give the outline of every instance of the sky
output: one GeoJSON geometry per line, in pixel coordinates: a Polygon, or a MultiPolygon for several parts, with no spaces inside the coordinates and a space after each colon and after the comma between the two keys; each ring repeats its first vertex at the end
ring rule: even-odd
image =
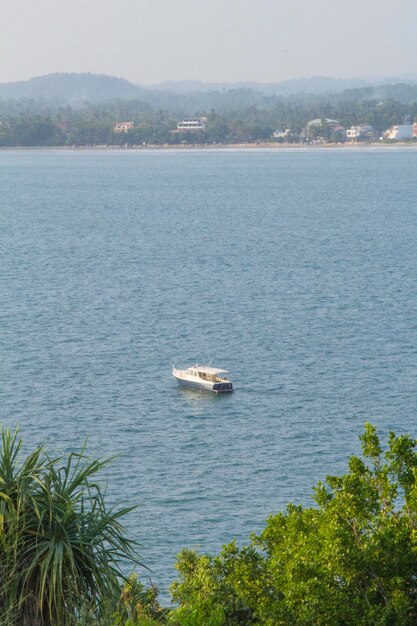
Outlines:
{"type": "Polygon", "coordinates": [[[345,78],[372,76],[395,76],[417,72],[417,0],[300,0],[36,0],[2,0],[0,26],[0,82],[10,82],[56,72],[91,72],[123,77],[135,83],[147,85],[169,80],[200,80],[206,82],[233,82],[244,81],[277,82],[285,79],[318,76],[345,78]]]}

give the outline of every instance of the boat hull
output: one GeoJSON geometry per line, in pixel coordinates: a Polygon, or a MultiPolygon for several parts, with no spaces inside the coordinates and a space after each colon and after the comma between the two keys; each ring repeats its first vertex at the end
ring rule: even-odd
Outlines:
{"type": "Polygon", "coordinates": [[[228,382],[222,383],[216,383],[199,381],[195,381],[183,378],[175,377],[179,385],[187,388],[196,390],[201,391],[205,391],[217,393],[233,392],[233,387],[232,383],[228,382]]]}

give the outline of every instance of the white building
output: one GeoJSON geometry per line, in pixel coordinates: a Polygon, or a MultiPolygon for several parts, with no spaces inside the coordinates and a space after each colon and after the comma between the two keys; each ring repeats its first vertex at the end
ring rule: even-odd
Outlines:
{"type": "Polygon", "coordinates": [[[182,121],[177,123],[177,132],[186,132],[205,131],[207,123],[207,117],[200,117],[198,118],[187,118],[182,121]]]}
{"type": "Polygon", "coordinates": [[[348,140],[353,141],[363,139],[372,139],[374,136],[374,129],[372,125],[360,124],[362,125],[353,126],[349,129],[346,130],[346,136],[348,140]]]}
{"type": "Polygon", "coordinates": [[[388,139],[394,140],[411,139],[413,136],[413,124],[405,124],[403,125],[395,125],[385,131],[385,138],[388,139]]]}
{"type": "Polygon", "coordinates": [[[291,133],[291,129],[288,129],[288,128],[284,130],[280,129],[276,129],[273,134],[273,138],[287,138],[291,133]]]}

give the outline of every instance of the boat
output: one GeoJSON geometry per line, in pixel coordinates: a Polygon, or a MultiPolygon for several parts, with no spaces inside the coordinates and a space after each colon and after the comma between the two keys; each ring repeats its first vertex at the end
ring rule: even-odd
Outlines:
{"type": "Polygon", "coordinates": [[[214,393],[229,392],[233,392],[233,385],[229,379],[221,375],[228,374],[227,370],[214,367],[210,365],[199,365],[197,364],[186,369],[178,369],[173,366],[172,373],[180,385],[193,389],[214,392],[214,393]]]}

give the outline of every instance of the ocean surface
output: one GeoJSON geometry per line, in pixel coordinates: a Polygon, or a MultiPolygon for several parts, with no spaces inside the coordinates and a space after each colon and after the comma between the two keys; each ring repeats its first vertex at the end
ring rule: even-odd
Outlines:
{"type": "Polygon", "coordinates": [[[343,472],[349,456],[360,451],[358,438],[367,419],[377,426],[384,438],[390,430],[417,435],[417,151],[402,149],[339,150],[53,151],[0,151],[0,423],[13,429],[19,423],[27,451],[40,441],[55,451],[79,450],[87,438],[91,456],[120,455],[103,475],[109,501],[139,505],[125,520],[129,535],[141,543],[141,554],[164,598],[175,575],[175,555],[185,546],[212,553],[234,538],[243,545],[251,532],[261,530],[269,513],[284,510],[289,501],[310,506],[313,485],[328,474],[343,472]],[[180,389],[171,375],[171,367],[211,361],[229,370],[236,392],[220,396],[180,389]]]}

